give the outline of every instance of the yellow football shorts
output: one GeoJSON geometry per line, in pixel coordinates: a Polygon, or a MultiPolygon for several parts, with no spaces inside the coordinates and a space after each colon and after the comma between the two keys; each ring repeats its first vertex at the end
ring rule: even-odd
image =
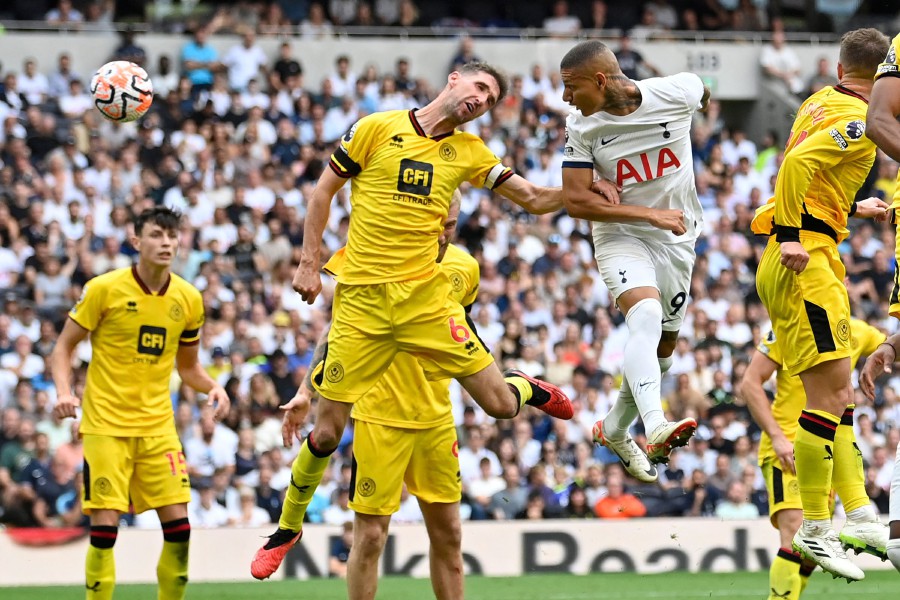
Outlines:
{"type": "Polygon", "coordinates": [[[782,510],[791,509],[802,510],[802,505],[797,477],[796,475],[782,469],[780,461],[775,455],[762,458],[761,468],[765,481],[768,496],[770,521],[774,528],[778,528],[775,518],[777,513],[782,510]]]}
{"type": "Polygon", "coordinates": [[[759,265],[756,280],[759,295],[768,312],[775,335],[786,350],[784,366],[791,375],[796,375],[820,363],[851,356],[850,304],[843,282],[845,272],[835,242],[826,235],[801,230],[800,239],[810,258],[805,270],[798,274],[781,265],[780,244],[771,236],[759,265]]]}
{"type": "Polygon", "coordinates": [[[461,488],[456,429],[452,422],[429,429],[403,429],[356,420],[354,428],[352,483],[349,507],[356,512],[373,515],[391,515],[399,509],[402,485],[405,481],[410,493],[421,500],[430,503],[451,503],[461,501],[461,488]]]}
{"type": "MultiPolygon", "coordinates": [[[[889,314],[894,317],[900,319],[900,246],[896,246],[895,249],[897,261],[897,265],[895,265],[894,279],[894,283],[890,299],[889,314]]],[[[900,225],[898,225],[896,235],[898,240],[900,240],[900,225]]]]}
{"type": "Polygon", "coordinates": [[[92,509],[110,509],[128,513],[129,504],[133,504],[135,513],[170,505],[187,503],[191,500],[189,479],[182,445],[176,433],[164,436],[150,437],[118,437],[90,434],[83,435],[84,461],[83,510],[88,515],[92,509]]]}
{"type": "Polygon", "coordinates": [[[400,351],[415,355],[429,380],[465,377],[481,371],[492,363],[493,359],[467,320],[463,307],[451,298],[451,284],[445,272],[439,269],[430,277],[410,281],[365,285],[337,284],[333,305],[333,316],[326,355],[322,362],[314,368],[312,382],[321,395],[330,400],[353,403],[372,388],[391,364],[396,353],[400,351]]]}

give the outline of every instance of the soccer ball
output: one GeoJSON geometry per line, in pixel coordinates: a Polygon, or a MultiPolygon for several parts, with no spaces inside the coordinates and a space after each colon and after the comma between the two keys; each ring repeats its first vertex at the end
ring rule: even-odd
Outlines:
{"type": "Polygon", "coordinates": [[[128,61],[112,61],[102,66],[92,77],[90,88],[94,104],[103,116],[110,120],[124,123],[134,121],[146,113],[153,101],[153,87],[147,72],[140,66],[128,61]]]}

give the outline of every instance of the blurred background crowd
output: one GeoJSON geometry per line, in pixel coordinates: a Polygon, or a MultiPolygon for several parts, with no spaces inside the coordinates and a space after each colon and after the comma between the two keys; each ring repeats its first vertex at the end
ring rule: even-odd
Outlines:
{"type": "MultiPolygon", "coordinates": [[[[85,89],[88,73],[74,73],[65,53],[53,64],[3,65],[0,90],[0,497],[0,522],[27,527],[81,524],[79,499],[82,454],[75,424],[51,417],[55,394],[45,363],[69,308],[92,277],[133,262],[130,216],[158,203],[181,209],[185,216],[174,271],[195,284],[203,293],[207,316],[200,347],[202,363],[230,394],[234,408],[225,422],[216,423],[199,398],[172,376],[172,403],[195,493],[190,509],[194,527],[258,526],[277,521],[295,451],[282,448],[279,407],[291,398],[309,367],[316,342],[329,319],[333,281],[310,307],[289,286],[299,257],[307,199],[339,137],[365,113],[419,107],[436,93],[417,73],[414,57],[399,57],[392,72],[333,55],[334,72],[323,81],[307,81],[288,40],[270,57],[258,47],[254,31],[246,29],[222,55],[206,42],[212,28],[199,28],[168,55],[148,56],[131,30],[125,32],[112,58],[132,60],[148,68],[158,95],[150,114],[136,124],[114,124],[98,116],[85,89]]],[[[531,408],[513,420],[494,422],[454,383],[450,391],[459,437],[464,519],[617,518],[684,515],[741,518],[766,514],[766,495],[757,462],[758,431],[739,393],[741,375],[770,322],[755,292],[754,272],[766,241],[749,232],[753,211],[771,195],[787,131],[753,139],[725,120],[715,99],[707,115],[697,115],[693,130],[696,187],[706,213],[685,323],[662,392],[671,419],[696,416],[702,425],[689,447],[676,453],[655,485],[639,485],[625,475],[615,456],[592,443],[592,425],[606,414],[618,392],[627,330],[595,268],[589,223],[559,213],[536,218],[487,191],[465,186],[457,242],[480,261],[482,279],[472,318],[502,367],[513,367],[562,385],[577,407],[573,421],[552,421],[531,408]]],[[[556,71],[551,65],[525,65],[512,76],[511,93],[493,111],[467,126],[520,174],[541,185],[560,185],[566,106],[556,71]]],[[[898,328],[887,312],[894,270],[894,227],[855,221],[850,239],[841,245],[855,315],[888,332],[898,328]]],[[[900,380],[887,380],[872,403],[857,393],[857,433],[870,495],[880,511],[886,513],[891,471],[900,434],[900,380]]],[[[353,518],[348,508],[352,431],[350,426],[306,516],[311,522],[342,523],[353,518]]],[[[328,253],[346,242],[351,204],[348,185],[334,199],[325,239],[328,253]]],[[[861,195],[893,199],[897,165],[881,155],[861,195]]],[[[611,42],[627,75],[637,78],[657,72],[623,37],[611,42]]],[[[834,82],[827,63],[796,67],[805,92],[834,82]]],[[[478,57],[478,42],[464,37],[448,69],[478,57]]],[[[398,521],[420,521],[417,503],[404,492],[398,521]]],[[[358,3],[331,1],[326,17],[345,20],[358,3]]],[[[79,347],[77,389],[80,396],[91,348],[79,347]]],[[[783,63],[760,61],[764,73],[783,80],[783,63]]],[[[153,512],[122,521],[153,528],[158,522],[153,512]]],[[[280,3],[271,3],[255,22],[261,33],[280,3]]],[[[664,0],[645,3],[645,9],[678,16],[664,0]]],[[[775,56],[791,51],[782,38],[775,56]]],[[[639,422],[632,432],[643,443],[639,422]]]]}

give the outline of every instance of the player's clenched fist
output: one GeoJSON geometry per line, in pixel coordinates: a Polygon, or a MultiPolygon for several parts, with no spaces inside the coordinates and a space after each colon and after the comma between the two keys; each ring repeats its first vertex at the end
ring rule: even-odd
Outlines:
{"type": "Polygon", "coordinates": [[[658,228],[670,231],[676,235],[682,235],[686,232],[686,228],[683,211],[678,209],[661,209],[655,211],[650,220],[650,224],[658,228]]]}
{"type": "Polygon", "coordinates": [[[311,265],[306,263],[301,260],[301,262],[296,271],[292,281],[292,286],[295,291],[300,294],[301,298],[309,304],[313,304],[316,298],[321,291],[322,287],[321,279],[316,268],[311,265]]]}
{"type": "Polygon", "coordinates": [[[72,394],[61,394],[58,398],[53,410],[54,416],[61,419],[71,417],[76,417],[76,410],[80,405],[80,400],[72,394]]]}
{"type": "Polygon", "coordinates": [[[781,264],[785,267],[800,274],[805,268],[809,261],[809,255],[800,242],[781,242],[781,264]]]}

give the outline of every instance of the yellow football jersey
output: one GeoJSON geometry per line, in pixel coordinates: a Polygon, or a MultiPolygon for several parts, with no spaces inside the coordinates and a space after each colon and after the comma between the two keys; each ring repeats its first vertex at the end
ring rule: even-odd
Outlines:
{"type": "MultiPolygon", "coordinates": [[[[806,396],[800,377],[790,376],[786,369],[782,369],[784,350],[771,331],[756,348],[779,366],[776,373],[776,396],[771,408],[776,421],[788,440],[794,441],[800,415],[806,403],[806,396]]],[[[855,367],[860,358],[873,353],[878,346],[886,340],[885,334],[864,321],[854,318],[850,320],[851,340],[851,371],[855,367]]],[[[761,465],[766,457],[772,456],[773,452],[771,439],[767,433],[763,432],[760,442],[759,455],[761,465]]]]}
{"type": "Polygon", "coordinates": [[[330,168],[341,177],[351,178],[351,214],[345,264],[340,281],[346,284],[369,284],[412,280],[430,275],[436,267],[437,243],[453,192],[465,180],[479,187],[495,188],[514,174],[487,147],[481,139],[471,134],[457,131],[436,137],[427,137],[419,125],[414,110],[376,113],[360,119],[345,135],[330,161],[330,168]]]}
{"type": "Polygon", "coordinates": [[[774,197],[757,210],[752,226],[754,233],[770,235],[776,233],[778,241],[797,241],[800,229],[826,233],[840,241],[848,237],[847,220],[854,197],[866,178],[875,160],[876,146],[865,136],[867,99],[841,85],[826,87],[809,97],[800,107],[786,146],[785,158],[777,177],[774,197]]]}
{"type": "MultiPolygon", "coordinates": [[[[452,419],[451,408],[448,397],[450,380],[428,381],[415,356],[401,352],[396,355],[390,367],[375,386],[353,405],[352,417],[357,420],[401,428],[416,429],[430,428],[452,419]]],[[[478,293],[480,275],[478,262],[467,253],[454,245],[450,245],[440,265],[451,281],[453,299],[467,307],[474,303],[478,293]]],[[[325,270],[343,281],[343,272],[346,267],[346,252],[342,248],[325,264],[325,270]]]]}
{"type": "Polygon", "coordinates": [[[175,430],[169,384],[179,345],[197,344],[205,317],[201,293],[178,275],[172,274],[168,283],[156,294],[152,293],[140,279],[134,266],[112,271],[94,278],[85,285],[82,296],[69,313],[71,320],[90,332],[92,351],[82,403],[83,411],[81,433],[126,437],[159,436],[175,430]]]}

